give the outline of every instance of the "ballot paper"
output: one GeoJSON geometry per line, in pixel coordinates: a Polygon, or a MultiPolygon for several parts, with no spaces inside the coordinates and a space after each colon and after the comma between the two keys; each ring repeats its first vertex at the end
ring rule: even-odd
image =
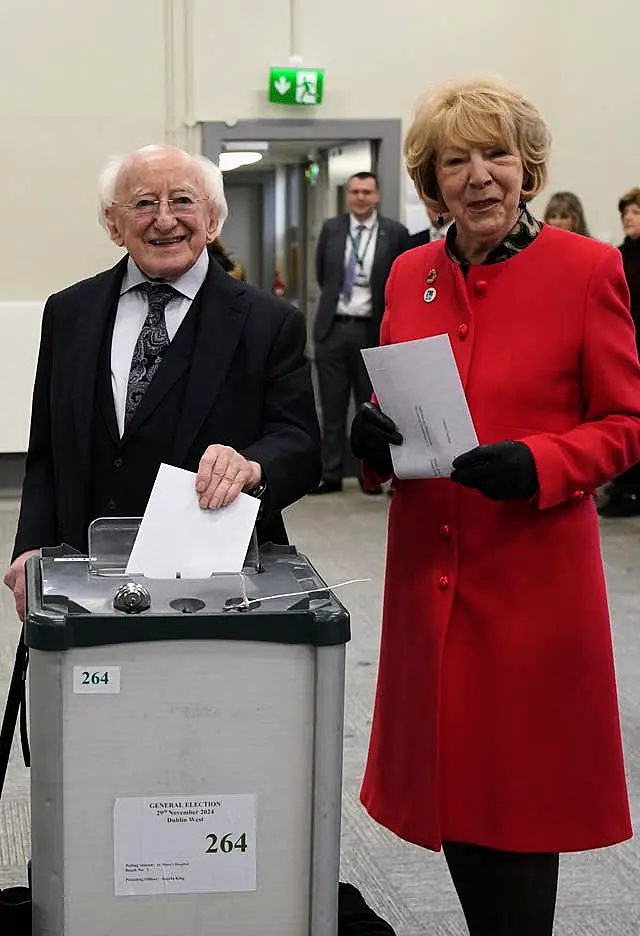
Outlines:
{"type": "Polygon", "coordinates": [[[200,508],[195,487],[196,473],[161,463],[126,569],[128,574],[140,574],[154,578],[203,578],[215,573],[237,573],[242,570],[260,504],[258,499],[242,493],[228,506],[213,510],[200,508]]]}
{"type": "Polygon", "coordinates": [[[389,445],[395,474],[400,479],[449,477],[454,457],[475,447],[478,441],[448,335],[443,335],[363,350],[362,354],[381,410],[393,420],[404,440],[401,446],[389,445]]]}

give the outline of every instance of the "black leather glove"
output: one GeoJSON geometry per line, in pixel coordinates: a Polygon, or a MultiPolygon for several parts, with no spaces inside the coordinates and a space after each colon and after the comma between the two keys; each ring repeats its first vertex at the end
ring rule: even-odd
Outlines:
{"type": "Polygon", "coordinates": [[[497,443],[481,445],[461,455],[454,459],[451,480],[468,487],[475,488],[492,500],[526,499],[531,497],[540,489],[534,456],[531,451],[524,443],[516,441],[504,441],[497,443]]]}
{"type": "Polygon", "coordinates": [[[394,423],[390,418],[383,414],[377,404],[366,402],[359,407],[352,424],[350,438],[352,451],[355,457],[364,461],[382,478],[388,477],[393,470],[389,444],[401,445],[403,440],[394,423]]]}

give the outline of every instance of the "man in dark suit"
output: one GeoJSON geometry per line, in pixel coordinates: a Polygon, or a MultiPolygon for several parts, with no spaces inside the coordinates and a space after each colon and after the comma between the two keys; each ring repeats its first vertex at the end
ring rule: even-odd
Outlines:
{"type": "Polygon", "coordinates": [[[144,511],[160,464],[164,462],[196,472],[196,492],[203,510],[228,505],[242,491],[261,497],[258,536],[261,541],[287,542],[280,511],[306,493],[320,478],[320,443],[309,366],[304,354],[305,330],[302,315],[285,302],[228,276],[216,261],[210,260],[207,247],[219,234],[227,214],[221,175],[216,165],[172,147],[152,145],[110,165],[101,178],[101,218],[113,241],[129,253],[113,268],[51,296],[45,306],[33,401],[31,430],[13,560],[4,580],[14,592],[19,617],[24,615],[24,563],[42,547],[64,543],[85,551],[88,524],[99,516],[140,516],[144,511]]]}
{"type": "MultiPolygon", "coordinates": [[[[346,420],[350,396],[353,391],[357,407],[370,398],[371,387],[360,353],[361,349],[377,345],[384,308],[384,293],[386,281],[394,259],[408,247],[408,231],[403,225],[378,214],[379,190],[375,174],[361,171],[348,179],[346,195],[349,213],[327,220],[322,227],[316,254],[317,278],[321,293],[314,326],[315,353],[322,413],[323,437],[322,445],[323,479],[312,495],[341,491],[346,447],[346,420]]],[[[380,493],[381,489],[375,486],[367,493],[380,493]]]]}
{"type": "Polygon", "coordinates": [[[410,235],[409,240],[409,247],[410,249],[427,244],[445,237],[447,231],[451,225],[452,221],[451,217],[442,215],[427,207],[426,211],[430,222],[429,227],[410,235]]]}

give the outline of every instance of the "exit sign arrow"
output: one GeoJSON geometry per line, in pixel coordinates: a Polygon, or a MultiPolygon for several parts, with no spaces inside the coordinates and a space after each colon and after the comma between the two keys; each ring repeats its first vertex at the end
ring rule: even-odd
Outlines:
{"type": "Polygon", "coordinates": [[[290,82],[282,75],[274,82],[274,88],[280,95],[284,95],[292,86],[290,82]]]}

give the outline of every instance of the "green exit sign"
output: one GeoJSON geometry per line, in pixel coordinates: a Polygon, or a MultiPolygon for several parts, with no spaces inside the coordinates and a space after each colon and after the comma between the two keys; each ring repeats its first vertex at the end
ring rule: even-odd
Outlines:
{"type": "Polygon", "coordinates": [[[323,95],[323,85],[324,71],[320,69],[297,68],[291,67],[275,67],[270,69],[269,88],[269,102],[298,106],[315,105],[321,103],[323,95]]]}

